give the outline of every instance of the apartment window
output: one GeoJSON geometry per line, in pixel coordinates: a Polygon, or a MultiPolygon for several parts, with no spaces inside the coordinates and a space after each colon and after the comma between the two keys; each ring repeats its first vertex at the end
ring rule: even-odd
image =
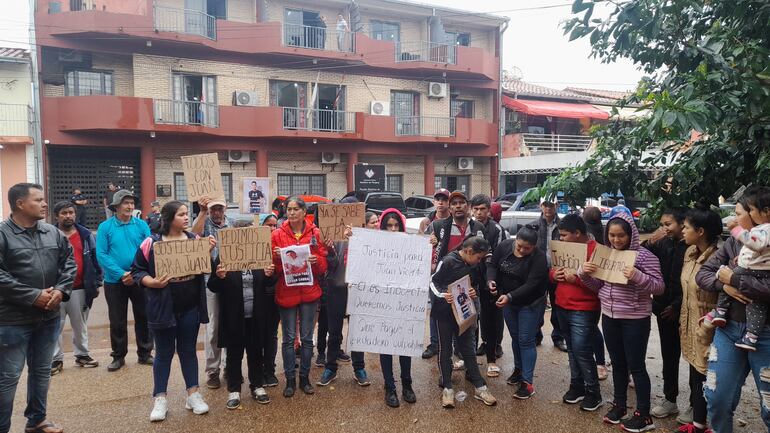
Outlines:
{"type": "Polygon", "coordinates": [[[400,25],[396,23],[374,20],[372,20],[370,24],[371,30],[371,35],[372,39],[379,40],[398,42],[400,41],[400,25]]]}
{"type": "Polygon", "coordinates": [[[471,38],[470,33],[464,32],[446,32],[449,42],[454,42],[454,44],[467,47],[470,46],[471,38]]]}
{"type": "Polygon", "coordinates": [[[108,71],[68,71],[65,76],[65,96],[113,95],[114,93],[112,72],[108,71]]]}
{"type": "Polygon", "coordinates": [[[326,180],[325,175],[304,175],[278,174],[278,195],[284,196],[299,195],[315,195],[326,196],[326,180]]]}
{"type": "Polygon", "coordinates": [[[463,100],[452,98],[450,103],[451,107],[451,113],[452,117],[461,118],[473,118],[474,114],[474,101],[470,100],[463,100]]]}
{"type": "MultiPolygon", "coordinates": [[[[177,172],[174,175],[174,198],[179,201],[186,202],[188,201],[186,184],[183,173],[177,172]]],[[[221,175],[223,188],[226,200],[229,204],[233,202],[233,180],[232,173],[224,173],[221,175]]]]}
{"type": "Polygon", "coordinates": [[[455,176],[441,175],[436,175],[434,185],[436,189],[444,188],[450,191],[460,190],[467,195],[465,196],[470,196],[470,176],[466,175],[455,176]]]}
{"type": "Polygon", "coordinates": [[[403,193],[403,175],[386,175],[386,191],[391,192],[403,193]]]}

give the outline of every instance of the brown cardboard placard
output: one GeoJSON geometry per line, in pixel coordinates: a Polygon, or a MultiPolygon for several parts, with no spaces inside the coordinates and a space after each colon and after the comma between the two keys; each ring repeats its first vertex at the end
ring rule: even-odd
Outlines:
{"type": "Polygon", "coordinates": [[[574,242],[567,242],[552,240],[550,244],[552,263],[552,267],[557,268],[562,268],[576,270],[580,268],[587,259],[587,244],[574,242]]]}
{"type": "Polygon", "coordinates": [[[202,238],[200,239],[177,240],[167,241],[158,241],[153,244],[155,267],[155,276],[166,276],[174,278],[211,272],[210,242],[208,238],[202,238]]]}
{"type": "Polygon", "coordinates": [[[223,187],[218,155],[217,153],[202,154],[181,156],[185,181],[187,188],[187,197],[190,202],[196,202],[203,198],[224,200],[225,196],[223,187]]]}
{"type": "Polygon", "coordinates": [[[634,266],[638,252],[633,250],[618,250],[597,244],[590,261],[598,266],[597,271],[592,275],[593,277],[607,282],[621,284],[627,284],[628,280],[623,273],[626,266],[634,266]]]}
{"type": "Polygon", "coordinates": [[[349,204],[320,204],[318,207],[318,216],[319,228],[323,240],[341,241],[345,240],[344,235],[346,226],[359,227],[364,227],[365,221],[366,205],[363,203],[351,203],[349,204]]]}
{"type": "Polygon", "coordinates": [[[260,269],[264,269],[272,265],[271,234],[270,227],[260,227],[226,228],[218,232],[218,244],[220,263],[227,271],[236,271],[260,269]]]}

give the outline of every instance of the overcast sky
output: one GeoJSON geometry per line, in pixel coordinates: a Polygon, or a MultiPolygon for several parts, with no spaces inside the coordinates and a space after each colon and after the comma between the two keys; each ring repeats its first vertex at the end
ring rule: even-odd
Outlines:
{"type": "MultiPolygon", "coordinates": [[[[611,64],[602,64],[598,59],[589,59],[590,49],[587,39],[569,42],[559,25],[571,15],[570,0],[420,0],[424,3],[480,12],[490,12],[510,17],[510,24],[505,34],[503,64],[506,69],[519,68],[525,81],[556,88],[571,86],[599,88],[614,90],[632,90],[642,74],[630,62],[622,61],[611,64]]],[[[0,19],[0,46],[26,46],[28,41],[28,0],[2,0],[6,4],[0,19]]],[[[594,13],[599,16],[601,10],[594,13]]]]}

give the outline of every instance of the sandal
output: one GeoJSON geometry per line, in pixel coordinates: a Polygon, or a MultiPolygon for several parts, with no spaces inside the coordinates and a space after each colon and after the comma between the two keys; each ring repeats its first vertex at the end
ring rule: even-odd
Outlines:
{"type": "Polygon", "coordinates": [[[47,420],[45,420],[38,425],[34,427],[25,427],[25,433],[63,433],[64,429],[47,420]]]}
{"type": "Polygon", "coordinates": [[[488,365],[487,374],[486,372],[487,377],[498,377],[500,373],[501,369],[498,366],[494,365],[490,365],[489,367],[488,365]]]}

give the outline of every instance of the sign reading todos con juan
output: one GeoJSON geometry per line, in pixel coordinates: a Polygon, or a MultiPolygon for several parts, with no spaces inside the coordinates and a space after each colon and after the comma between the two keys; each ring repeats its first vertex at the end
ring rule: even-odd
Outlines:
{"type": "Polygon", "coordinates": [[[350,240],[346,272],[346,282],[350,284],[347,310],[350,315],[347,343],[349,351],[356,351],[418,357],[424,349],[424,330],[427,307],[426,301],[430,278],[431,248],[428,238],[424,236],[354,228],[350,240]]]}

